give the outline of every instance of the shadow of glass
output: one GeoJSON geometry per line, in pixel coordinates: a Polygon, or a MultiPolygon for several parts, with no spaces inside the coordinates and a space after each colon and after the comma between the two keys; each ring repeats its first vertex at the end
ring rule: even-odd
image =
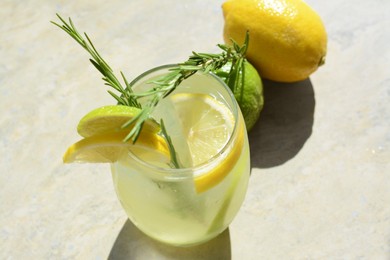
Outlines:
{"type": "Polygon", "coordinates": [[[109,260],[124,259],[200,259],[205,260],[224,259],[228,260],[231,259],[231,251],[229,230],[227,229],[217,237],[201,245],[190,247],[175,247],[163,244],[150,238],[140,231],[131,221],[127,220],[119,234],[108,257],[109,260]]]}
{"type": "Polygon", "coordinates": [[[261,168],[268,168],[280,165],[291,159],[298,153],[312,133],[312,128],[314,120],[314,114],[315,102],[314,91],[310,79],[294,83],[280,83],[267,80],[263,80],[265,105],[258,121],[249,134],[249,138],[251,154],[251,163],[252,167],[261,168]]]}

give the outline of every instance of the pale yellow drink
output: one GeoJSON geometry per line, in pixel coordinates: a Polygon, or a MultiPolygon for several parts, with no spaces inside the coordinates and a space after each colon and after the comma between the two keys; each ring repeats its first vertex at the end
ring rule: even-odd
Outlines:
{"type": "MultiPolygon", "coordinates": [[[[237,213],[245,197],[250,169],[249,146],[244,121],[233,95],[225,84],[217,77],[211,74],[204,74],[198,73],[186,80],[167,98],[157,106],[154,116],[158,121],[161,117],[166,123],[168,132],[171,136],[184,168],[174,169],[169,167],[167,156],[145,148],[138,148],[121,157],[121,159],[111,165],[114,185],[118,197],[130,220],[143,232],[153,238],[162,242],[179,246],[189,246],[204,242],[218,235],[226,229],[237,213]],[[201,97],[208,102],[215,102],[217,109],[228,111],[232,118],[232,123],[226,123],[225,129],[229,134],[225,144],[218,148],[218,152],[202,163],[196,162],[191,156],[195,148],[187,144],[187,135],[180,135],[188,126],[180,124],[191,121],[191,117],[195,117],[202,113],[202,105],[194,106],[194,103],[178,102],[179,98],[190,99],[193,97],[201,97]]],[[[169,66],[164,66],[147,72],[134,80],[134,90],[144,91],[153,85],[144,83],[157,76],[167,73],[169,66]]]]}

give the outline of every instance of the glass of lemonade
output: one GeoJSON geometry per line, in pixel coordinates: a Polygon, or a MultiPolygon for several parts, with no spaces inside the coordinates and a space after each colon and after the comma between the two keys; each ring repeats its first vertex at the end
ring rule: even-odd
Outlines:
{"type": "MultiPolygon", "coordinates": [[[[122,156],[120,160],[111,164],[112,176],[117,195],[130,220],[142,231],[149,236],[164,243],[177,246],[191,246],[205,242],[215,237],[226,229],[237,213],[245,197],[250,171],[250,161],[248,140],[244,121],[238,105],[231,91],[222,80],[213,74],[199,72],[186,79],[167,97],[158,104],[152,115],[157,121],[163,120],[182,166],[181,168],[171,168],[165,155],[149,150],[132,150],[122,156]]],[[[168,73],[175,65],[166,65],[148,71],[139,76],[131,83],[134,92],[142,92],[153,87],[150,81],[168,73]]],[[[140,102],[147,102],[146,98],[140,102]]]]}

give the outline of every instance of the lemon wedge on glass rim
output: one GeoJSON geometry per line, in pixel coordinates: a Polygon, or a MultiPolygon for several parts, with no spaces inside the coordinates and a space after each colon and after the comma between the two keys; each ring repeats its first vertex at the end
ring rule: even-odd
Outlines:
{"type": "Polygon", "coordinates": [[[125,129],[121,129],[122,125],[136,116],[140,113],[140,109],[133,107],[117,105],[111,105],[98,108],[93,110],[83,117],[80,121],[77,128],[80,135],[85,138],[75,143],[68,148],[63,157],[65,163],[79,162],[98,163],[112,163],[116,161],[126,152],[130,150],[141,150],[156,154],[157,158],[165,157],[169,161],[170,156],[168,147],[163,137],[158,134],[160,127],[158,123],[152,119],[147,120],[142,131],[135,144],[131,141],[125,142],[123,141],[131,129],[131,126],[125,129]]]}
{"type": "Polygon", "coordinates": [[[167,163],[170,157],[168,148],[164,138],[156,134],[144,131],[140,134],[135,145],[131,141],[125,142],[123,141],[128,133],[128,131],[121,131],[123,132],[101,134],[85,138],[75,143],[68,148],[63,157],[64,163],[82,162],[95,163],[111,163],[115,162],[125,153],[134,149],[138,151],[142,150],[151,153],[155,153],[155,157],[162,158],[166,158],[167,163]]]}
{"type": "MultiPolygon", "coordinates": [[[[135,144],[131,141],[125,142],[123,140],[132,128],[120,129],[123,124],[137,115],[141,110],[133,107],[113,105],[95,109],[82,118],[77,128],[80,135],[85,137],[69,147],[63,157],[64,163],[82,162],[95,163],[113,163],[120,159],[126,152],[132,151],[136,154],[141,152],[150,154],[149,157],[158,158],[168,164],[170,160],[170,152],[165,139],[159,134],[160,128],[159,124],[153,119],[147,120],[143,129],[135,144]]],[[[180,93],[170,96],[183,126],[184,135],[187,140],[194,166],[200,165],[208,161],[222,151],[229,140],[236,123],[232,114],[228,108],[210,95],[193,93],[180,93]]],[[[195,188],[198,193],[206,191],[221,182],[232,169],[240,156],[244,140],[245,128],[242,122],[237,129],[238,135],[231,149],[225,159],[205,173],[194,177],[195,188]]]]}

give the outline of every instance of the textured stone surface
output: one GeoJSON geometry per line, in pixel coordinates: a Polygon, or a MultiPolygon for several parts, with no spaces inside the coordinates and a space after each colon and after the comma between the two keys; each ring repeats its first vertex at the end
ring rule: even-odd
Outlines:
{"type": "Polygon", "coordinates": [[[80,117],[93,108],[113,102],[95,69],[89,64],[87,54],[61,31],[48,22],[58,13],[66,17],[71,16],[78,27],[89,34],[100,51],[116,71],[123,70],[129,79],[152,67],[185,60],[192,50],[213,52],[222,40],[223,17],[220,7],[222,1],[154,1],[119,1],[2,0],[0,12],[0,113],[0,259],[290,259],[390,259],[390,73],[390,15],[390,2],[382,0],[364,1],[331,0],[327,1],[307,0],[324,20],[329,36],[327,63],[306,81],[288,85],[265,81],[265,108],[259,122],[250,134],[253,167],[248,193],[242,209],[228,230],[212,241],[196,248],[178,249],[159,244],[144,236],[128,221],[116,198],[107,165],[63,165],[60,158],[67,146],[78,139],[75,128],[80,117]]]}

